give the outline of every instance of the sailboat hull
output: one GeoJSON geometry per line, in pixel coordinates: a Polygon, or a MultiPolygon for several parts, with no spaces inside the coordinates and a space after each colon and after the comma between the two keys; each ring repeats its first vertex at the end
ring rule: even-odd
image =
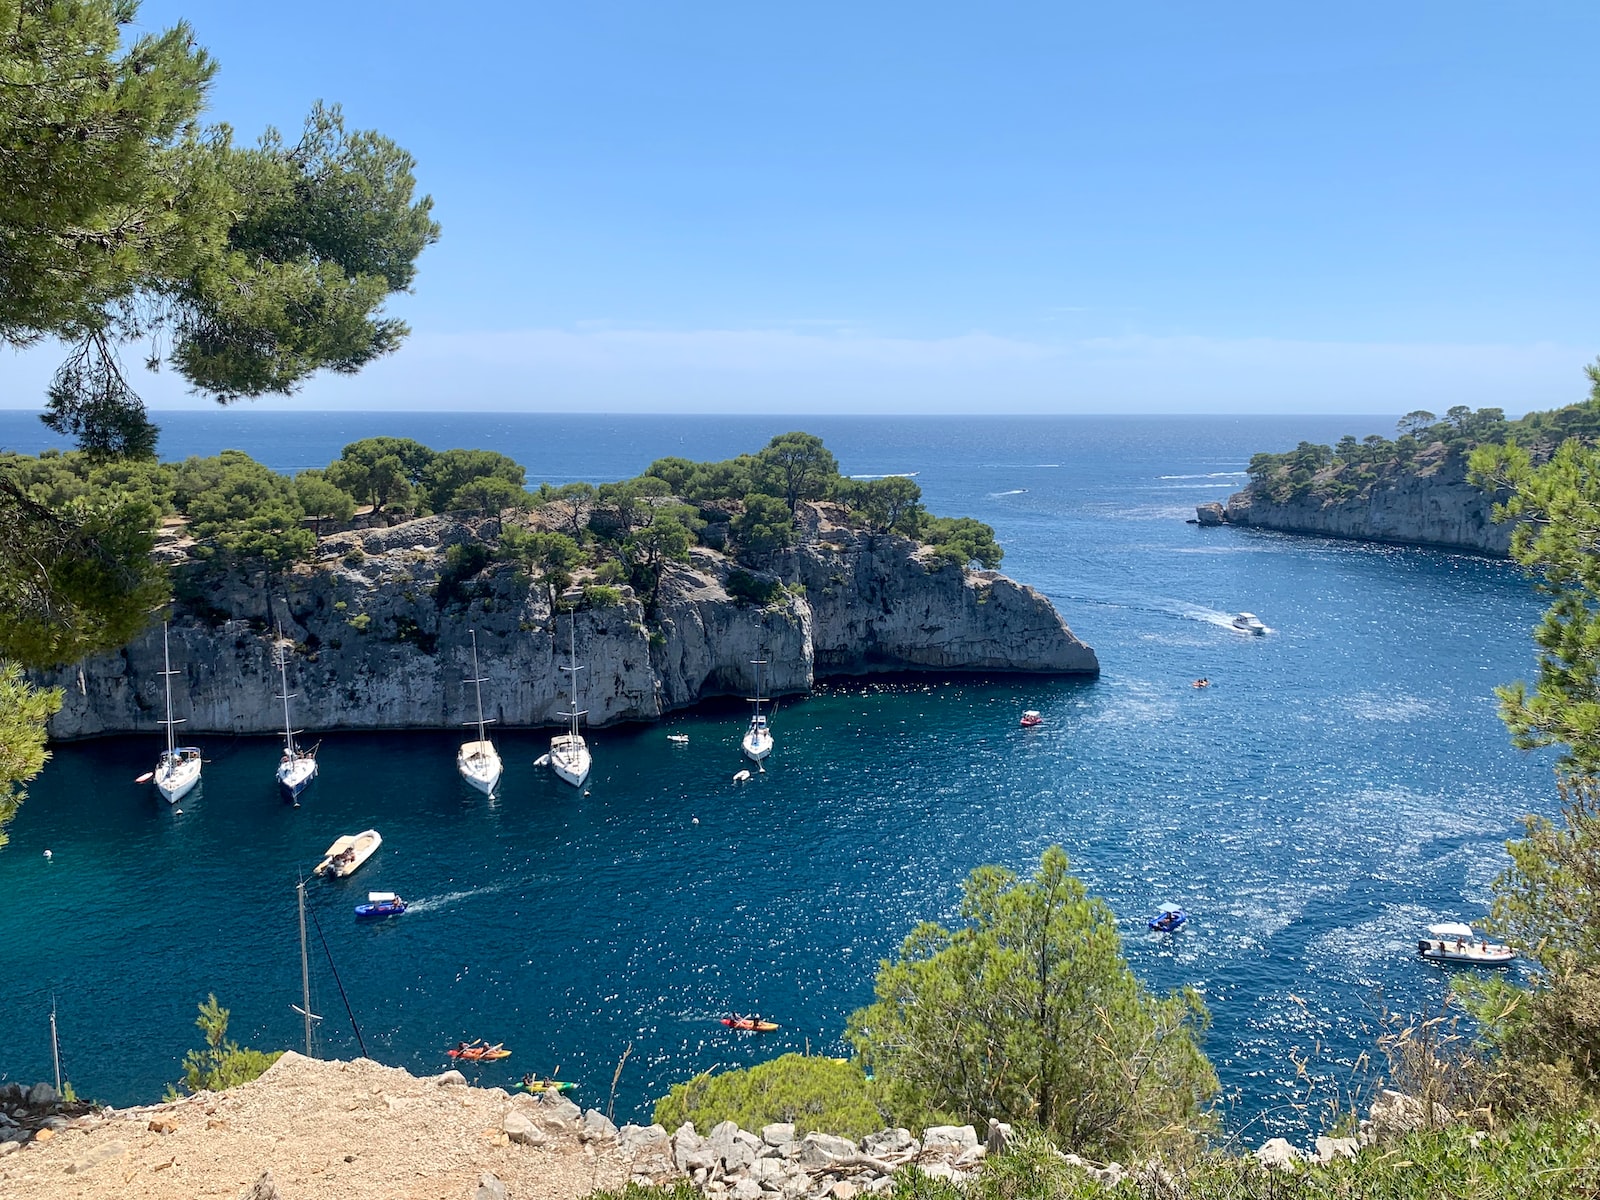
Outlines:
{"type": "Polygon", "coordinates": [[[164,754],[154,774],[154,781],[158,790],[169,804],[175,803],[190,792],[200,782],[202,766],[199,749],[186,747],[175,749],[170,758],[164,754]]]}
{"type": "Polygon", "coordinates": [[[457,766],[462,778],[476,789],[486,794],[492,794],[502,775],[503,767],[497,752],[487,740],[465,743],[458,753],[457,766]]]}
{"type": "Polygon", "coordinates": [[[299,797],[316,777],[318,772],[316,759],[305,756],[299,756],[286,760],[280,765],[276,774],[277,781],[286,799],[298,804],[299,797]]]}
{"type": "Polygon", "coordinates": [[[552,769],[559,778],[576,787],[581,787],[590,773],[592,762],[585,740],[581,736],[562,735],[552,739],[549,759],[552,769]]]}

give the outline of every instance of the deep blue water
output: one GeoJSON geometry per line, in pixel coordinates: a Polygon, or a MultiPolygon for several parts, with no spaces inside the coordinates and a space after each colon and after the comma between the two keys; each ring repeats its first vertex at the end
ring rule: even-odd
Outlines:
{"type": "MultiPolygon", "coordinates": [[[[173,811],[132,778],[151,767],[157,747],[146,737],[58,747],[0,852],[0,1016],[7,1078],[48,1078],[50,998],[58,1002],[66,1069],[81,1091],[118,1104],[156,1096],[196,1038],[194,1005],[212,991],[234,1011],[232,1034],[247,1045],[298,1046],[299,973],[293,881],[338,833],[378,826],[381,853],[348,883],[313,882],[308,894],[374,1058],[423,1073],[447,1065],[441,1050],[463,1036],[503,1041],[516,1053],[483,1081],[557,1068],[603,1109],[622,1053],[617,1115],[644,1117],[650,1099],[698,1069],[753,1062],[791,1048],[838,1054],[846,1014],[871,999],[874,967],[921,918],[951,918],[963,875],[986,861],[1025,870],[1055,841],[1121,918],[1129,960],[1152,988],[1200,987],[1215,1018],[1206,1046],[1226,1085],[1229,1124],[1252,1140],[1301,1124],[1293,1106],[1350,1085],[1380,1002],[1404,1011],[1439,999],[1443,976],[1414,959],[1414,937],[1428,920],[1480,916],[1520,814],[1554,808],[1548,760],[1510,750],[1490,689],[1532,672],[1530,631],[1542,608],[1515,567],[1472,557],[1186,525],[1196,503],[1235,491],[1252,452],[1393,429],[1390,418],[774,418],[284,413],[159,414],[168,458],[238,446],[285,471],[326,463],[345,441],[381,432],[504,451],[526,464],[530,481],[625,477],[659,456],[726,457],[797,426],[823,435],[849,474],[915,471],[931,509],[990,521],[1006,549],[1005,570],[1048,594],[1103,663],[1098,681],[996,681],[833,687],[779,706],[768,773],[738,788],[740,709],[712,708],[659,726],[594,732],[595,775],[583,796],[532,765],[548,734],[500,731],[508,773],[494,803],[466,789],[453,772],[455,732],[327,737],[320,778],[297,811],[274,797],[274,741],[197,736],[209,759],[202,788],[173,811]],[[418,901],[404,918],[358,927],[350,906],[378,887],[418,901]],[[758,1008],[784,1025],[761,1039],[722,1030],[720,1013],[758,1008]],[[1148,936],[1143,919],[1171,899],[1195,915],[1177,937],[1148,936]],[[1275,632],[1253,639],[1227,627],[1236,610],[1255,610],[1275,632]],[[1017,728],[1023,707],[1044,711],[1042,729],[1017,728]],[[1298,1077],[1291,1053],[1307,1058],[1315,1089],[1298,1077]]],[[[313,930],[320,1053],[350,1057],[356,1045],[313,930]]],[[[0,446],[32,451],[48,443],[31,415],[0,412],[0,446]]]]}

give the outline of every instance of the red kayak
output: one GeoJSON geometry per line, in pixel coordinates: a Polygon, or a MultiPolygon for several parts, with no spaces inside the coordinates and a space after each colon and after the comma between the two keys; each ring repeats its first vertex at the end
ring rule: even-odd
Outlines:
{"type": "Polygon", "coordinates": [[[758,1019],[742,1017],[725,1017],[720,1020],[723,1025],[734,1029],[746,1031],[765,1032],[777,1030],[779,1025],[773,1022],[758,1019]]]}
{"type": "Polygon", "coordinates": [[[465,1060],[496,1060],[507,1057],[511,1054],[510,1050],[503,1048],[503,1044],[496,1044],[492,1046],[484,1046],[480,1045],[452,1048],[446,1051],[447,1055],[453,1058],[465,1060]]]}

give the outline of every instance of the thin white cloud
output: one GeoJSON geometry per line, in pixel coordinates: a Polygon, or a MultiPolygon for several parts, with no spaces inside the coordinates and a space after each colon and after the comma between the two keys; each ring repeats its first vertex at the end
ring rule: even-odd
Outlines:
{"type": "MultiPolygon", "coordinates": [[[[1514,414],[1574,402],[1586,392],[1581,370],[1592,350],[1554,344],[1345,343],[1259,338],[1122,336],[1050,341],[975,332],[936,338],[892,337],[838,329],[797,328],[680,330],[621,328],[590,321],[577,328],[415,335],[400,352],[354,377],[319,376],[294,397],[261,400],[258,406],[307,410],[328,408],[610,411],[747,411],[755,405],[773,411],[922,413],[961,412],[1277,412],[1362,413],[1495,405],[1514,414]]],[[[0,406],[37,408],[56,358],[51,347],[0,357],[0,406]]],[[[210,402],[187,394],[177,376],[137,374],[136,385],[153,408],[202,407],[210,402]]]]}

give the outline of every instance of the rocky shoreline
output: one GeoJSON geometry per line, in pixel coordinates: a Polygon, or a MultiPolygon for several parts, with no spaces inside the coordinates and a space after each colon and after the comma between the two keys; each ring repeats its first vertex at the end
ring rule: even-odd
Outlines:
{"type": "MultiPolygon", "coordinates": [[[[51,1197],[84,1200],[188,1200],[201,1196],[250,1200],[451,1200],[581,1200],[597,1189],[685,1181],[710,1200],[849,1200],[892,1193],[895,1173],[912,1166],[925,1175],[959,1184],[975,1178],[988,1156],[1004,1151],[1014,1135],[1009,1125],[990,1119],[982,1136],[972,1125],[883,1130],[856,1141],[779,1122],[751,1132],[725,1121],[703,1135],[690,1123],[671,1133],[660,1125],[618,1127],[596,1108],[584,1110],[564,1098],[469,1086],[458,1070],[423,1078],[367,1060],[322,1061],[287,1052],[257,1080],[225,1091],[121,1110],[62,1104],[50,1085],[0,1085],[0,1194],[11,1200],[51,1197]]],[[[1356,1156],[1376,1139],[1423,1127],[1421,1104],[1397,1092],[1383,1092],[1355,1138],[1318,1137],[1313,1151],[1274,1137],[1252,1155],[1263,1168],[1284,1170],[1356,1156]]],[[[1140,1195],[1172,1194],[1158,1162],[1130,1168],[1060,1153],[1063,1162],[1109,1191],[1128,1180],[1140,1195]]]]}
{"type": "MultiPolygon", "coordinates": [[[[585,673],[581,702],[592,725],[655,720],[713,697],[750,695],[755,682],[751,659],[766,658],[765,694],[806,693],[818,679],[883,673],[1095,675],[1099,662],[1043,595],[994,571],[962,570],[903,537],[848,528],[820,504],[806,511],[803,544],[773,556],[757,576],[779,586],[767,605],[739,601],[730,591],[730,576],[744,568],[720,552],[697,546],[687,564],[667,563],[653,614],[629,588],[573,588],[556,600],[512,563],[494,563],[465,579],[451,574],[450,547],[479,540],[485,523],[447,514],[324,537],[316,560],[281,573],[224,571],[191,560],[181,538],[167,542],[179,584],[170,631],[175,704],[186,734],[272,734],[283,727],[274,654],[277,628],[295,645],[289,671],[297,724],[311,730],[453,728],[472,718],[471,630],[477,633],[486,715],[509,727],[561,724],[570,626],[585,673]]],[[[162,629],[158,624],[122,649],[37,678],[64,691],[63,707],[49,725],[55,741],[158,729],[162,715],[162,629]]]]}
{"type": "Polygon", "coordinates": [[[1492,521],[1493,498],[1467,481],[1465,461],[1459,455],[1430,458],[1418,470],[1399,473],[1376,483],[1367,491],[1343,498],[1312,488],[1280,504],[1253,485],[1231,496],[1226,502],[1198,505],[1195,522],[1202,526],[1235,525],[1287,533],[1446,549],[1502,558],[1508,557],[1513,525],[1492,521]]]}

